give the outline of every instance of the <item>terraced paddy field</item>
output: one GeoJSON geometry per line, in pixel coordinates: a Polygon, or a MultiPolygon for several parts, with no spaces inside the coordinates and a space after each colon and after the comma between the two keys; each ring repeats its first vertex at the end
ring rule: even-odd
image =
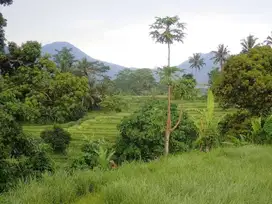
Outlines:
{"type": "MultiPolygon", "coordinates": [[[[150,99],[150,97],[124,97],[129,105],[123,112],[119,113],[112,112],[108,113],[105,113],[101,111],[97,111],[91,112],[85,116],[85,117],[78,121],[76,121],[60,125],[72,134],[72,140],[70,145],[66,156],[52,155],[52,156],[57,163],[62,163],[68,160],[72,160],[80,154],[80,149],[84,141],[103,138],[108,141],[114,142],[116,137],[118,133],[117,125],[119,124],[123,117],[128,116],[134,111],[141,107],[144,102],[150,99]]],[[[198,119],[199,117],[198,113],[191,109],[202,109],[206,107],[206,103],[203,99],[203,101],[174,101],[172,102],[180,105],[178,106],[184,110],[187,110],[190,116],[198,119]]],[[[29,134],[35,138],[40,139],[40,133],[44,130],[52,127],[54,125],[24,125],[23,128],[25,133],[29,134]]],[[[215,112],[215,120],[218,120],[227,112],[219,108],[216,103],[215,112]]],[[[161,100],[167,100],[162,96],[157,98],[161,100]]]]}

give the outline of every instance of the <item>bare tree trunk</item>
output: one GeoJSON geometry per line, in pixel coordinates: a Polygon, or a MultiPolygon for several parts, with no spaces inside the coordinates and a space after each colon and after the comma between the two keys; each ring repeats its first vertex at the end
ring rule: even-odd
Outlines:
{"type": "Polygon", "coordinates": [[[223,61],[221,59],[220,64],[221,72],[223,72],[223,61]]]}
{"type": "Polygon", "coordinates": [[[170,44],[168,42],[168,67],[170,67],[170,44]]]}
{"type": "MultiPolygon", "coordinates": [[[[168,100],[167,117],[166,127],[165,136],[165,155],[167,156],[169,152],[169,142],[171,131],[171,85],[169,81],[168,88],[168,100]]],[[[170,43],[168,43],[168,68],[170,68],[170,43]]]]}
{"type": "Polygon", "coordinates": [[[168,101],[167,118],[166,128],[165,135],[165,155],[167,156],[169,152],[169,142],[171,131],[171,86],[172,85],[168,84],[168,101]]]}

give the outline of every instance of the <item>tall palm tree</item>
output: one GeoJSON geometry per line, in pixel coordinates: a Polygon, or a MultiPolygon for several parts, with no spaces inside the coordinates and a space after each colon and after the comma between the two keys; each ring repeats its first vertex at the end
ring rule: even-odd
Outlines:
{"type": "Polygon", "coordinates": [[[171,83],[172,85],[171,75],[174,74],[175,69],[173,69],[170,65],[170,46],[175,42],[179,42],[183,43],[183,40],[185,36],[184,30],[186,29],[185,23],[181,23],[179,18],[178,16],[170,17],[168,16],[163,18],[159,17],[154,18],[156,19],[154,23],[150,26],[151,31],[150,34],[155,41],[156,43],[167,44],[168,48],[168,62],[167,67],[164,68],[164,72],[167,73],[167,78],[170,80],[167,80],[168,90],[168,105],[167,118],[165,134],[165,155],[168,155],[169,151],[169,140],[171,132],[175,130],[178,125],[179,125],[181,117],[181,113],[179,119],[176,125],[172,128],[171,123],[171,108],[170,110],[171,102],[171,83]]]}
{"type": "Polygon", "coordinates": [[[202,58],[200,53],[194,53],[192,57],[189,57],[190,68],[195,69],[197,73],[197,70],[199,70],[204,66],[207,64],[204,62],[204,58],[202,58]]]}
{"type": "Polygon", "coordinates": [[[272,33],[271,31],[271,35],[267,37],[266,41],[265,42],[267,45],[272,46],[272,33]]]}
{"type": "Polygon", "coordinates": [[[241,43],[242,49],[241,53],[245,53],[249,52],[249,50],[255,47],[260,45],[261,44],[257,43],[258,37],[257,39],[254,35],[250,35],[248,36],[247,37],[247,38],[241,40],[241,43]]]}
{"type": "Polygon", "coordinates": [[[229,55],[229,53],[228,46],[226,46],[223,44],[219,44],[217,49],[216,51],[212,51],[212,53],[215,55],[210,59],[215,61],[213,62],[217,64],[219,63],[220,67],[220,70],[223,71],[223,66],[227,59],[229,55]]]}
{"type": "Polygon", "coordinates": [[[96,100],[100,100],[100,96],[102,93],[99,94],[98,91],[99,92],[98,88],[97,83],[99,80],[103,80],[105,77],[105,73],[110,69],[109,67],[104,65],[102,62],[96,61],[91,62],[86,59],[88,58],[84,58],[77,62],[77,63],[75,66],[75,70],[73,70],[74,75],[83,76],[87,77],[89,85],[90,91],[91,100],[91,104],[94,104],[98,101],[96,100]]]}

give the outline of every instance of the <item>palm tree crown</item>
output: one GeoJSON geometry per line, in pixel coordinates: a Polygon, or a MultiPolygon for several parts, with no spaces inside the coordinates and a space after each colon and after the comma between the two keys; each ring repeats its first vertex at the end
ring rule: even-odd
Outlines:
{"type": "Polygon", "coordinates": [[[192,57],[189,57],[190,68],[194,69],[199,70],[204,66],[207,64],[205,63],[203,58],[202,58],[200,53],[194,53],[192,57]]]}
{"type": "Polygon", "coordinates": [[[213,51],[211,52],[215,55],[210,59],[214,60],[214,63],[218,64],[218,63],[220,64],[221,72],[223,70],[223,66],[227,59],[229,55],[229,53],[228,46],[223,45],[225,44],[220,44],[217,49],[217,51],[213,51]]]}
{"type": "Polygon", "coordinates": [[[178,16],[170,17],[169,18],[168,16],[164,18],[156,17],[156,19],[155,23],[150,26],[151,31],[150,34],[152,37],[157,43],[168,44],[173,44],[174,41],[181,42],[183,43],[183,39],[185,35],[184,30],[186,28],[184,23],[179,22],[179,19],[180,20],[178,16]]]}
{"type": "Polygon", "coordinates": [[[271,35],[267,37],[267,38],[265,42],[266,44],[272,46],[272,33],[271,31],[271,35]]]}
{"type": "Polygon", "coordinates": [[[246,39],[242,39],[241,41],[242,51],[240,52],[245,53],[246,53],[251,49],[255,47],[260,45],[261,44],[257,43],[258,38],[257,38],[253,35],[249,35],[246,39]]]}
{"type": "Polygon", "coordinates": [[[178,16],[170,17],[169,16],[162,18],[158,17],[154,18],[156,19],[154,23],[150,26],[151,32],[149,33],[156,43],[167,44],[168,46],[168,67],[170,67],[170,45],[174,43],[175,41],[178,42],[182,42],[183,44],[183,40],[185,36],[184,30],[186,29],[185,24],[178,21],[180,20],[178,16]]]}

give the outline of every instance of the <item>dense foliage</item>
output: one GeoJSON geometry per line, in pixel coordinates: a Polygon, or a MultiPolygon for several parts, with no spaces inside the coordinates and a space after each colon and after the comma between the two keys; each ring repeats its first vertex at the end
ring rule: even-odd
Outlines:
{"type": "Polygon", "coordinates": [[[15,184],[18,180],[26,178],[31,175],[39,176],[43,172],[48,171],[52,171],[53,167],[51,161],[45,153],[38,148],[36,144],[29,138],[23,134],[21,126],[14,120],[14,118],[1,109],[0,110],[0,168],[0,192],[4,191],[15,184]]]}
{"type": "Polygon", "coordinates": [[[120,112],[126,108],[127,106],[126,102],[125,101],[121,96],[115,95],[108,95],[110,96],[106,96],[100,104],[103,111],[111,111],[120,112]]]}
{"type": "Polygon", "coordinates": [[[155,88],[157,84],[154,77],[154,74],[151,69],[144,68],[146,69],[134,69],[136,70],[127,69],[121,70],[117,75],[115,80],[114,80],[116,91],[116,92],[128,94],[139,95],[146,95],[151,93],[153,88],[155,88]]]}
{"type": "Polygon", "coordinates": [[[258,115],[267,114],[271,111],[272,103],[272,48],[268,46],[264,46],[251,49],[245,54],[241,54],[231,57],[224,66],[224,73],[222,78],[218,84],[214,87],[214,91],[221,105],[225,107],[235,107],[241,109],[247,109],[252,113],[258,115]]]}
{"type": "Polygon", "coordinates": [[[196,88],[197,83],[193,76],[189,74],[185,75],[182,75],[184,76],[180,78],[175,81],[174,80],[172,94],[174,98],[175,99],[179,99],[192,100],[196,98],[198,93],[198,91],[196,88]]]}
{"type": "Polygon", "coordinates": [[[41,47],[39,43],[30,41],[24,44],[20,47],[13,43],[9,43],[9,52],[0,63],[2,63],[1,71],[4,75],[1,77],[0,88],[0,104],[12,115],[18,120],[23,121],[28,121],[41,123],[56,122],[62,122],[76,120],[82,117],[87,111],[90,105],[90,101],[88,81],[86,78],[78,77],[70,73],[60,73],[56,67],[55,63],[50,60],[48,56],[40,57],[41,53],[41,47]],[[7,60],[8,65],[4,66],[7,60]]]}
{"type": "Polygon", "coordinates": [[[79,169],[90,168],[92,169],[96,167],[99,167],[103,169],[107,169],[109,168],[110,160],[114,153],[111,149],[111,145],[104,140],[102,139],[98,139],[100,140],[89,141],[84,144],[81,149],[82,153],[82,156],[74,160],[72,164],[72,169],[79,169]]]}
{"type": "Polygon", "coordinates": [[[52,148],[55,153],[65,153],[65,151],[69,144],[71,140],[71,136],[69,132],[65,131],[63,128],[56,126],[54,126],[52,130],[46,130],[42,132],[41,133],[40,137],[45,141],[43,142],[50,144],[52,148]]]}
{"type": "MultiPolygon", "coordinates": [[[[158,157],[163,154],[164,148],[165,119],[167,116],[167,103],[163,101],[157,100],[151,100],[144,105],[141,109],[135,112],[130,116],[123,119],[119,127],[120,135],[117,141],[116,146],[116,154],[120,161],[129,160],[142,160],[146,161],[154,159],[158,157]]],[[[187,114],[184,111],[181,121],[182,121],[175,131],[173,131],[170,140],[170,153],[183,152],[188,150],[192,148],[193,142],[197,138],[197,134],[196,127],[193,122],[189,119],[187,114]]],[[[171,103],[171,108],[172,114],[171,118],[173,122],[178,120],[178,115],[177,105],[171,103]]]]}

